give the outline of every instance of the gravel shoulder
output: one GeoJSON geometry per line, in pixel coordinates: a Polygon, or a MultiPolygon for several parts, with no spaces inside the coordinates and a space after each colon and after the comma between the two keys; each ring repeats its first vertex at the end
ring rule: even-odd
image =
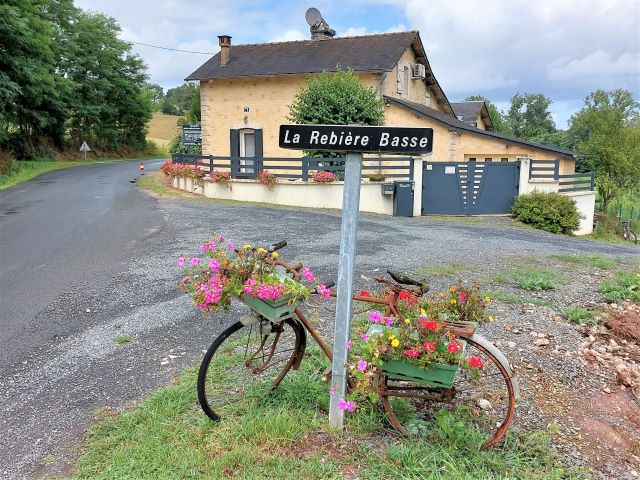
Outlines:
{"type": "MultiPolygon", "coordinates": [[[[62,330],[41,343],[25,361],[12,365],[0,373],[0,406],[3,437],[0,453],[0,477],[8,479],[36,478],[69,471],[86,428],[107,409],[118,411],[145,397],[152,390],[171,381],[181,370],[195,365],[218,332],[241,313],[243,307],[235,306],[227,318],[202,319],[176,287],[176,257],[190,252],[215,229],[234,241],[261,245],[285,238],[290,244],[281,254],[310,266],[320,278],[336,278],[340,221],[339,212],[322,212],[250,205],[208,202],[187,198],[156,198],[158,212],[163,214],[165,227],[139,241],[125,266],[115,274],[71,286],[35,316],[34,324],[64,325],[70,318],[78,326],[72,334],[62,330]],[[131,336],[131,341],[119,344],[114,340],[121,335],[131,336]]],[[[534,262],[564,273],[568,283],[549,294],[555,308],[518,303],[495,302],[497,320],[482,333],[500,344],[522,375],[524,398],[516,420],[521,428],[546,426],[554,414],[546,412],[535,399],[539,384],[549,383],[578,393],[611,384],[609,379],[590,384],[588,369],[576,358],[551,354],[556,345],[577,352],[584,337],[574,326],[554,318],[559,307],[593,302],[598,281],[612,273],[574,268],[548,259],[550,254],[606,255],[629,267],[639,260],[639,249],[553,235],[514,226],[508,219],[490,218],[471,223],[461,220],[418,218],[392,218],[362,214],[358,227],[357,288],[371,288],[370,277],[388,267],[406,272],[451,263],[464,263],[475,271],[433,278],[433,288],[443,288],[458,277],[488,282],[493,273],[534,262]],[[530,332],[541,332],[552,341],[543,349],[532,344],[530,332]],[[557,367],[557,379],[547,373],[557,367]]],[[[566,446],[567,460],[575,464],[591,464],[588,456],[580,452],[570,455],[570,441],[566,446]]],[[[322,330],[330,336],[331,319],[324,319],[322,330]]],[[[515,291],[513,285],[499,288],[515,291]]]]}

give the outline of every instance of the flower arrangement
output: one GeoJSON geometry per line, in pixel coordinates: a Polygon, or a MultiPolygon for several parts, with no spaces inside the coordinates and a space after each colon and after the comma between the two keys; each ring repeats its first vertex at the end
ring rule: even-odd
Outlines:
{"type": "Polygon", "coordinates": [[[231,177],[230,172],[217,170],[215,170],[209,174],[209,180],[213,183],[219,183],[225,186],[230,190],[232,189],[231,182],[231,177]]]}
{"type": "Polygon", "coordinates": [[[198,185],[202,185],[202,181],[206,173],[196,165],[190,164],[175,163],[170,160],[168,160],[160,167],[164,175],[190,178],[194,179],[198,185]]]}
{"type": "Polygon", "coordinates": [[[351,411],[355,408],[355,400],[362,397],[372,401],[378,399],[373,387],[374,380],[385,371],[385,362],[397,360],[418,366],[426,371],[435,368],[438,364],[451,365],[470,370],[473,376],[478,375],[483,365],[482,359],[473,356],[463,359],[465,345],[463,341],[455,337],[446,327],[447,321],[466,321],[479,323],[494,320],[486,311],[486,306],[490,301],[490,297],[481,297],[477,283],[469,287],[461,282],[455,286],[451,286],[447,292],[440,292],[435,296],[419,298],[406,291],[400,292],[398,306],[399,318],[388,316],[377,310],[370,311],[367,322],[346,345],[351,354],[351,359],[348,366],[350,373],[355,380],[355,387],[351,394],[352,404],[341,403],[351,411]]]}
{"type": "Polygon", "coordinates": [[[260,170],[257,175],[257,179],[261,184],[266,186],[268,190],[273,190],[277,183],[277,179],[276,175],[272,173],[267,170],[260,170]]]}
{"type": "Polygon", "coordinates": [[[314,182],[319,183],[330,183],[336,181],[336,177],[335,174],[329,171],[317,171],[312,174],[312,178],[314,182]]]}
{"type": "Polygon", "coordinates": [[[166,176],[174,176],[173,172],[174,170],[175,164],[171,161],[173,160],[167,160],[162,164],[161,169],[162,173],[166,176]]]}
{"type": "Polygon", "coordinates": [[[233,243],[226,240],[221,234],[212,240],[206,241],[200,245],[200,254],[189,259],[185,256],[178,257],[177,264],[182,270],[182,278],[179,283],[179,288],[190,295],[196,308],[205,313],[212,313],[229,307],[233,297],[242,299],[244,295],[266,301],[273,300],[286,296],[290,304],[303,300],[315,290],[326,298],[331,292],[306,268],[302,269],[299,279],[305,281],[307,285],[286,276],[280,266],[277,252],[269,253],[265,248],[255,248],[246,243],[242,248],[235,248],[233,243]]]}

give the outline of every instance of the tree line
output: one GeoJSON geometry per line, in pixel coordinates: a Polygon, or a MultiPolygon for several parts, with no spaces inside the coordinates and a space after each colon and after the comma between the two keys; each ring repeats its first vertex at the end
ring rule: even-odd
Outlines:
{"type": "Polygon", "coordinates": [[[83,10],[75,6],[72,0],[4,0],[0,6],[0,149],[19,158],[28,159],[69,148],[77,150],[83,141],[87,141],[93,149],[115,152],[123,149],[140,150],[146,146],[147,124],[152,115],[153,105],[146,79],[146,67],[141,58],[132,53],[130,44],[117,38],[120,28],[114,19],[102,14],[83,10]]]}
{"type": "Polygon", "coordinates": [[[586,97],[582,108],[570,118],[568,128],[564,130],[557,128],[549,110],[552,100],[541,93],[515,94],[511,99],[508,111],[500,111],[493,103],[483,96],[470,96],[464,100],[470,101],[485,101],[496,132],[534,142],[554,145],[577,152],[576,172],[596,172],[596,188],[601,200],[601,207],[604,211],[612,200],[624,193],[640,194],[640,105],[629,90],[617,89],[612,91],[596,90],[586,97]]]}

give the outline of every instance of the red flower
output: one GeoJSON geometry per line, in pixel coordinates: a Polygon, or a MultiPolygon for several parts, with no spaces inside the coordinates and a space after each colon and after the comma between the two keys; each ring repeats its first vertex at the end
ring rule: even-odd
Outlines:
{"type": "Polygon", "coordinates": [[[459,345],[455,342],[451,342],[447,344],[448,351],[452,353],[457,353],[459,350],[459,345]]]}
{"type": "Polygon", "coordinates": [[[435,331],[437,328],[437,322],[433,321],[434,320],[429,320],[426,318],[421,318],[420,320],[420,324],[422,327],[431,331],[435,331]]]}
{"type": "Polygon", "coordinates": [[[406,290],[402,290],[404,291],[401,291],[398,297],[398,299],[402,301],[406,301],[409,305],[409,306],[413,306],[418,300],[418,298],[413,295],[412,295],[406,290]]]}
{"type": "Polygon", "coordinates": [[[468,365],[472,367],[475,367],[479,368],[483,366],[483,361],[478,357],[473,356],[468,359],[468,365]]]}
{"type": "Polygon", "coordinates": [[[369,292],[365,290],[361,290],[358,295],[360,296],[364,296],[369,297],[371,296],[370,292],[369,292]]]}
{"type": "Polygon", "coordinates": [[[428,351],[433,351],[437,348],[436,347],[435,343],[431,342],[424,342],[423,346],[424,346],[425,351],[430,352],[428,351]]]}
{"type": "Polygon", "coordinates": [[[420,353],[420,351],[416,349],[408,349],[410,350],[405,350],[404,353],[407,356],[412,358],[416,358],[419,357],[420,353]]]}

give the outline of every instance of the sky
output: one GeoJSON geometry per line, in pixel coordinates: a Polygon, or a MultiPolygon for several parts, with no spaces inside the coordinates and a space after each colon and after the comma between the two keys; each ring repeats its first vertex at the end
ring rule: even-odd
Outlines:
{"type": "MultiPolygon", "coordinates": [[[[515,93],[543,93],[554,101],[550,108],[558,128],[566,128],[569,117],[582,107],[586,95],[597,89],[627,88],[640,100],[640,0],[311,0],[307,3],[293,0],[245,0],[241,2],[225,0],[76,0],[76,5],[84,9],[102,12],[115,18],[122,28],[120,39],[173,48],[214,54],[219,50],[217,35],[232,35],[232,44],[258,43],[306,39],[310,36],[303,14],[311,6],[318,8],[327,22],[341,36],[412,30],[419,30],[433,72],[451,102],[462,100],[470,95],[484,95],[504,111],[515,93]]],[[[133,50],[144,59],[149,69],[150,81],[167,88],[181,84],[183,79],[208,59],[210,55],[175,52],[135,45],[133,50]]]]}

